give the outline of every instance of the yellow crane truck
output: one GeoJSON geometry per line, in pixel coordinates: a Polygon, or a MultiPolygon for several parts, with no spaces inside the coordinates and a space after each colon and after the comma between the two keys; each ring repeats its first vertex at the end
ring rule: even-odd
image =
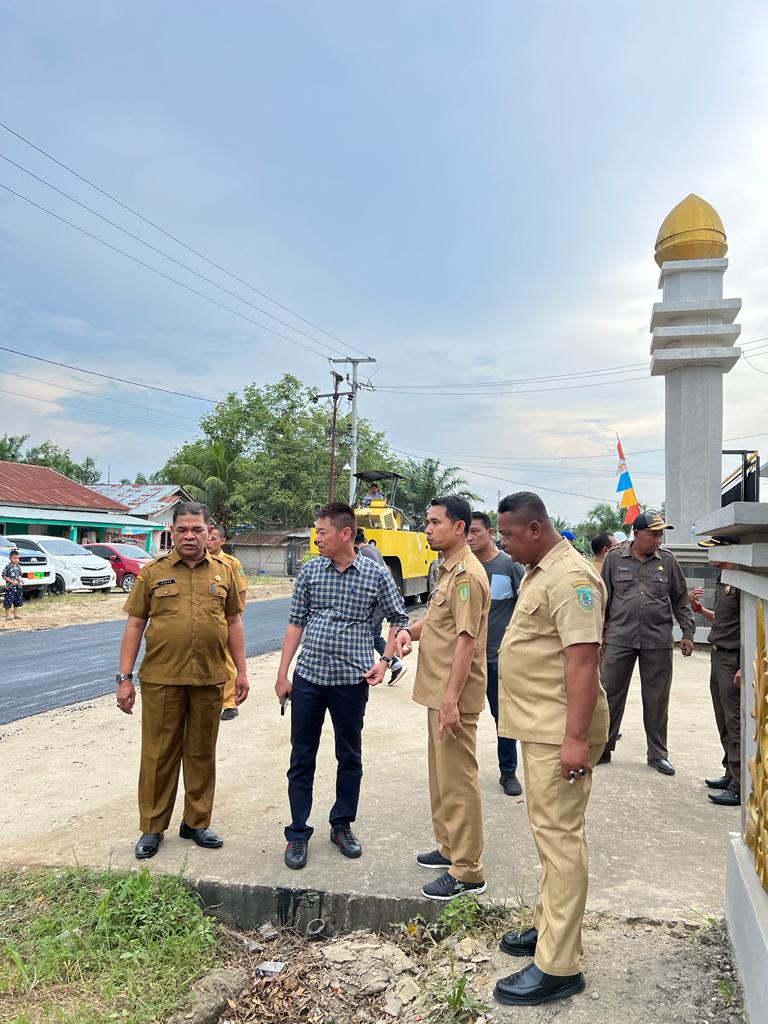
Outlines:
{"type": "MultiPolygon", "coordinates": [[[[388,499],[382,490],[380,496],[369,500],[365,497],[366,505],[357,500],[355,506],[356,525],[364,531],[367,541],[373,541],[392,573],[395,582],[404,598],[422,597],[425,603],[434,586],[438,570],[437,553],[429,547],[425,533],[415,528],[404,511],[395,505],[398,482],[406,478],[396,472],[371,470],[355,474],[359,489],[361,484],[370,489],[371,484],[386,485],[391,482],[391,492],[388,499]]],[[[318,555],[313,527],[311,535],[310,552],[318,555]]]]}

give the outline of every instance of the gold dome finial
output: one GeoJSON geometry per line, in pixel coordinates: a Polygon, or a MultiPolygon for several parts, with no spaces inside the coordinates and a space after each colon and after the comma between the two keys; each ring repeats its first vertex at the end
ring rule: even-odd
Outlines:
{"type": "Polygon", "coordinates": [[[660,227],[655,246],[655,260],[659,266],[668,261],[722,258],[727,251],[726,235],[720,218],[716,210],[702,198],[691,193],[671,210],[660,227]]]}

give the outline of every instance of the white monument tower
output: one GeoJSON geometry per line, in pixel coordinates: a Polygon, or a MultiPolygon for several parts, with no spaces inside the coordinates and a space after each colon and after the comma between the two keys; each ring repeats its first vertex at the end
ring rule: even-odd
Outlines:
{"type": "Polygon", "coordinates": [[[733,346],[740,335],[740,326],[734,322],[741,308],[741,299],[723,299],[723,277],[728,265],[726,238],[721,220],[714,208],[693,193],[672,209],[660,228],[655,247],[655,260],[661,268],[659,287],[663,289],[663,302],[654,304],[651,322],[651,375],[665,377],[665,517],[675,528],[674,547],[695,545],[694,529],[696,521],[720,506],[722,473],[723,377],[737,361],[741,351],[733,346]]]}

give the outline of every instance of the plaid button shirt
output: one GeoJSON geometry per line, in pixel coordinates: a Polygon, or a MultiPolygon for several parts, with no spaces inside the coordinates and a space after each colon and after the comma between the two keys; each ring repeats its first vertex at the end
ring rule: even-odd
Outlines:
{"type": "Polygon", "coordinates": [[[326,556],[319,556],[302,566],[297,577],[289,615],[289,623],[304,628],[301,650],[296,668],[299,674],[314,684],[333,686],[358,684],[373,664],[373,620],[384,615],[392,625],[407,626],[409,621],[402,598],[388,569],[358,554],[352,564],[342,572],[326,556]]]}

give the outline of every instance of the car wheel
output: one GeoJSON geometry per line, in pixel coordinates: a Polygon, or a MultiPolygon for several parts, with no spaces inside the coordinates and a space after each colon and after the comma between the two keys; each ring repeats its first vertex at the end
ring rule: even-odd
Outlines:
{"type": "Polygon", "coordinates": [[[126,593],[130,593],[136,581],[136,576],[130,573],[126,573],[123,578],[121,582],[121,586],[122,590],[126,593]]]}
{"type": "Polygon", "coordinates": [[[63,578],[57,575],[53,583],[49,584],[48,589],[50,594],[56,596],[62,595],[66,593],[66,589],[63,578]]]}

